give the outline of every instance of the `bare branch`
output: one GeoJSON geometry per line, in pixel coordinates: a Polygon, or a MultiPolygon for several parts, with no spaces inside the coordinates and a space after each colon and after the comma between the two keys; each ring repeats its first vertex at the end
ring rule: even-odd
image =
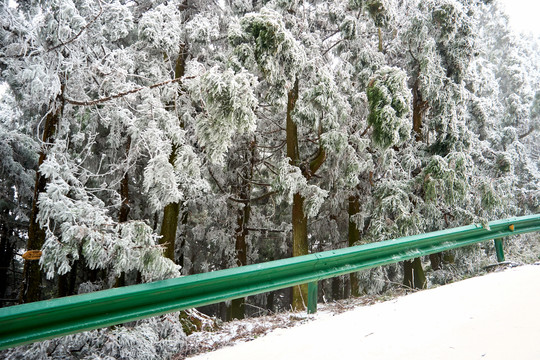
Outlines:
{"type": "Polygon", "coordinates": [[[532,125],[527,132],[523,134],[518,136],[519,139],[522,139],[526,137],[532,133],[536,130],[532,125]]]}
{"type": "Polygon", "coordinates": [[[288,232],[288,230],[271,229],[261,228],[247,228],[248,231],[252,231],[267,232],[281,233],[282,232],[288,232]]]}
{"type": "Polygon", "coordinates": [[[370,129],[371,125],[368,125],[364,131],[360,134],[360,137],[362,137],[367,134],[368,130],[370,129]]]}
{"type": "Polygon", "coordinates": [[[265,199],[277,193],[275,192],[277,191],[271,191],[257,197],[256,198],[244,199],[233,198],[232,196],[228,198],[230,200],[234,202],[248,204],[246,203],[250,203],[253,204],[257,202],[265,199]]]}
{"type": "Polygon", "coordinates": [[[322,56],[324,56],[333,48],[342,42],[345,39],[340,39],[326,50],[323,52],[322,56]]]}
{"type": "Polygon", "coordinates": [[[223,188],[219,182],[214,175],[210,168],[208,168],[209,173],[212,178],[218,187],[221,192],[225,194],[226,193],[227,193],[223,188]]]}

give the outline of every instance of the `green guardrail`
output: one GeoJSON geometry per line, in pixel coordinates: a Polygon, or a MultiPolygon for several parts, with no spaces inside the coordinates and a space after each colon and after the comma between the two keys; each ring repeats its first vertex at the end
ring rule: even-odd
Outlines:
{"type": "Polygon", "coordinates": [[[389,264],[494,239],[498,261],[504,261],[501,238],[511,235],[540,231],[540,214],[490,222],[488,228],[478,225],[472,225],[374,243],[229,269],[84,294],[14,306],[0,309],[0,349],[6,348],[74,333],[118,324],[168,313],[308,283],[308,311],[314,312],[316,308],[317,281],[328,278],[378,266],[389,264]]]}

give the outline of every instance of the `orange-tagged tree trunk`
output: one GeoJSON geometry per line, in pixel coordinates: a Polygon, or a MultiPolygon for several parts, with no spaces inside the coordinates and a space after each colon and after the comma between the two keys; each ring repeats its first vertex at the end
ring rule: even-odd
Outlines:
{"type": "MultiPolygon", "coordinates": [[[[47,179],[40,173],[39,168],[44,162],[47,155],[45,147],[40,152],[36,177],[32,207],[29,224],[27,250],[41,250],[45,240],[45,232],[37,222],[37,218],[39,210],[37,202],[40,194],[44,192],[47,184],[47,179]]],[[[38,260],[29,259],[24,261],[23,276],[23,280],[19,296],[20,302],[25,303],[39,301],[41,297],[42,272],[39,265],[38,260]]],[[[42,140],[44,144],[49,144],[54,142],[57,126],[61,118],[64,104],[62,94],[60,94],[56,100],[50,105],[55,107],[46,117],[43,131],[42,140]]]]}

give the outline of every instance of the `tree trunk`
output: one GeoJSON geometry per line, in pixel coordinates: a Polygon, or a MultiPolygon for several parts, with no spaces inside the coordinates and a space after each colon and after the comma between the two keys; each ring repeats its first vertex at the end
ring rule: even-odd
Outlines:
{"type": "MultiPolygon", "coordinates": [[[[123,223],[128,221],[128,216],[130,211],[129,200],[129,176],[127,168],[120,185],[121,205],[119,213],[119,223],[123,223]]],[[[129,156],[131,144],[131,138],[129,135],[126,142],[126,158],[130,157],[129,156]]]]}
{"type": "MultiPolygon", "coordinates": [[[[307,218],[304,213],[303,209],[304,199],[300,194],[294,194],[293,198],[292,221],[293,252],[293,257],[297,256],[306,255],[308,254],[307,223],[307,218]]],[[[307,298],[308,288],[307,284],[294,286],[293,290],[292,305],[293,310],[303,310],[307,305],[307,298]]]]}
{"type": "MultiPolygon", "coordinates": [[[[119,223],[124,223],[128,221],[128,216],[130,211],[129,200],[129,173],[126,167],[126,171],[120,183],[121,206],[119,213],[119,223]]],[[[125,272],[122,272],[116,280],[114,287],[122,287],[126,285],[125,272]]],[[[126,160],[129,156],[131,144],[131,138],[132,137],[128,136],[125,149],[126,153],[126,160]]]]}
{"type": "Polygon", "coordinates": [[[58,277],[58,297],[63,297],[68,296],[75,295],[75,290],[77,283],[77,275],[79,264],[79,260],[76,260],[73,264],[71,270],[67,273],[58,277]]]}
{"type": "MultiPolygon", "coordinates": [[[[300,194],[296,193],[293,197],[292,214],[292,236],[293,256],[307,255],[308,251],[307,228],[307,219],[304,213],[303,208],[304,199],[300,194]]],[[[296,79],[293,88],[289,91],[288,96],[286,120],[286,139],[287,155],[290,159],[291,165],[300,166],[300,158],[298,144],[298,132],[296,123],[292,120],[292,113],[295,107],[296,102],[298,98],[298,79],[296,79]]],[[[301,310],[305,308],[307,299],[307,284],[293,287],[292,300],[292,306],[293,310],[301,310]]]]}
{"type": "Polygon", "coordinates": [[[344,298],[343,293],[342,281],[342,277],[340,276],[336,276],[331,279],[332,298],[335,302],[335,300],[340,300],[344,298]]]}
{"type": "MultiPolygon", "coordinates": [[[[423,100],[419,87],[419,80],[417,79],[414,84],[412,91],[413,95],[413,129],[415,133],[415,137],[416,141],[420,142],[424,140],[423,133],[422,135],[423,116],[425,112],[429,108],[428,102],[423,100]]],[[[441,268],[441,264],[442,254],[430,254],[430,259],[431,265],[433,270],[437,270],[441,268]]],[[[418,274],[415,276],[420,277],[424,276],[424,275],[422,270],[422,274],[418,274]]],[[[421,270],[421,264],[420,267],[421,270]]]]}
{"type": "MultiPolygon", "coordinates": [[[[419,81],[417,78],[412,88],[413,98],[413,129],[415,133],[415,140],[419,142],[423,141],[422,126],[423,115],[428,106],[426,101],[423,100],[419,87],[419,81]]],[[[425,288],[426,284],[426,280],[420,259],[417,258],[412,261],[404,261],[404,285],[413,288],[425,288]]]]}
{"type": "Polygon", "coordinates": [[[429,255],[430,263],[431,261],[431,266],[433,270],[437,270],[441,269],[443,254],[441,253],[435,253],[437,254],[433,254],[429,255]]]}
{"type": "Polygon", "coordinates": [[[423,114],[427,107],[427,102],[423,101],[422,96],[420,92],[419,85],[419,80],[417,79],[414,84],[412,91],[413,95],[413,129],[415,133],[415,137],[416,141],[423,141],[422,128],[422,122],[423,114]]]}
{"type": "MultiPolygon", "coordinates": [[[[176,264],[180,265],[181,269],[184,273],[186,275],[184,268],[184,250],[186,242],[186,237],[182,235],[180,245],[180,252],[179,257],[176,264]]],[[[181,209],[180,214],[181,218],[180,221],[184,229],[186,225],[188,220],[188,215],[187,208],[186,210],[185,207],[181,209]]]]}
{"type": "MultiPolygon", "coordinates": [[[[238,209],[237,216],[237,225],[235,239],[235,249],[237,266],[243,266],[247,265],[247,243],[246,239],[249,233],[248,228],[251,211],[251,193],[252,189],[251,182],[253,178],[255,163],[256,140],[254,139],[249,146],[249,152],[246,152],[249,159],[246,159],[250,165],[242,178],[240,186],[240,198],[246,201],[242,209],[238,209]]],[[[243,319],[245,315],[245,298],[241,298],[232,300],[232,318],[239,319],[243,319]]]]}
{"type": "Polygon", "coordinates": [[[272,291],[268,293],[267,292],[266,303],[266,309],[270,311],[272,314],[274,311],[274,301],[275,293],[276,292],[272,291]]]}
{"type": "MultiPolygon", "coordinates": [[[[184,206],[179,202],[174,202],[165,206],[164,211],[160,235],[162,236],[159,242],[160,244],[165,245],[165,251],[164,255],[175,262],[175,243],[180,209],[184,206]]],[[[185,62],[187,57],[186,46],[182,44],[180,47],[179,55],[176,62],[175,69],[175,78],[181,78],[185,72],[185,62]]],[[[170,156],[169,161],[173,166],[176,159],[177,146],[174,145],[170,156]]],[[[179,118],[181,128],[185,126],[179,118]]]]}
{"type": "MultiPolygon", "coordinates": [[[[237,219],[236,239],[235,244],[237,266],[243,266],[247,264],[247,247],[246,238],[248,234],[247,226],[248,226],[251,209],[250,205],[248,202],[243,208],[238,210],[237,219]]],[[[232,319],[243,319],[245,315],[245,298],[240,298],[232,300],[232,319]]]]}
{"type": "Polygon", "coordinates": [[[425,289],[427,284],[426,278],[423,270],[420,258],[415,258],[414,260],[410,260],[404,261],[404,285],[409,288],[414,289],[425,289]]]}
{"type": "Polygon", "coordinates": [[[10,237],[12,232],[8,226],[7,221],[4,223],[0,223],[0,298],[5,298],[6,294],[6,290],[8,286],[8,271],[14,255],[14,243],[10,241],[10,237]]]}
{"type": "MultiPolygon", "coordinates": [[[[356,223],[351,220],[353,216],[359,213],[360,209],[360,204],[359,197],[355,195],[351,195],[349,198],[348,211],[349,218],[348,237],[348,246],[355,246],[360,239],[360,232],[358,228],[356,223]]],[[[357,273],[350,273],[349,277],[350,281],[351,296],[356,297],[360,296],[360,292],[358,284],[358,278],[357,273]]]]}
{"type": "Polygon", "coordinates": [[[299,166],[300,158],[298,146],[298,132],[296,123],[293,121],[292,116],[298,96],[299,89],[298,86],[298,79],[295,80],[294,87],[288,93],[287,111],[286,118],[286,145],[287,155],[290,159],[291,165],[299,166]]]}
{"type": "MultiPolygon", "coordinates": [[[[38,225],[37,216],[39,211],[38,204],[39,195],[44,192],[47,184],[47,179],[40,173],[39,169],[46,158],[46,150],[44,147],[40,152],[36,177],[33,200],[28,233],[27,250],[41,250],[45,239],[45,231],[38,225]]],[[[22,287],[19,296],[20,302],[27,303],[37,301],[41,299],[41,289],[42,273],[39,265],[38,260],[25,260],[24,262],[22,287]]],[[[58,106],[54,109],[46,116],[44,126],[42,139],[43,143],[48,144],[53,143],[56,129],[62,114],[63,106],[63,95],[61,94],[51,106],[58,106]]]]}
{"type": "Polygon", "coordinates": [[[162,224],[160,233],[161,237],[159,243],[165,247],[164,256],[174,261],[175,261],[175,242],[178,223],[180,203],[178,201],[173,203],[169,203],[164,209],[162,224]]]}
{"type": "Polygon", "coordinates": [[[380,27],[378,27],[378,51],[382,53],[383,53],[383,38],[382,31],[380,27]]]}

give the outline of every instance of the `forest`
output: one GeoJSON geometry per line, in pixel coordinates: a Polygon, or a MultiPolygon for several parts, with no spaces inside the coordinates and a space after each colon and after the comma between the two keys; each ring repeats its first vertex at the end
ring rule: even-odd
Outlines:
{"type": "MultiPolygon", "coordinates": [[[[540,212],[540,46],[534,36],[514,33],[497,0],[2,0],[0,7],[0,289],[1,307],[285,258],[510,217],[540,212]]],[[[10,358],[158,359],[171,357],[182,345],[187,324],[202,313],[195,312],[141,321],[136,324],[78,334],[9,351],[10,358]]],[[[494,262],[494,249],[488,243],[327,280],[321,286],[320,298],[326,301],[382,292],[395,285],[418,288],[447,283],[494,262]]],[[[308,287],[301,286],[200,309],[203,313],[226,320],[264,313],[303,309],[308,287]]],[[[540,244],[538,234],[516,238],[508,247],[515,261],[532,262],[539,260],[540,244]]]]}

